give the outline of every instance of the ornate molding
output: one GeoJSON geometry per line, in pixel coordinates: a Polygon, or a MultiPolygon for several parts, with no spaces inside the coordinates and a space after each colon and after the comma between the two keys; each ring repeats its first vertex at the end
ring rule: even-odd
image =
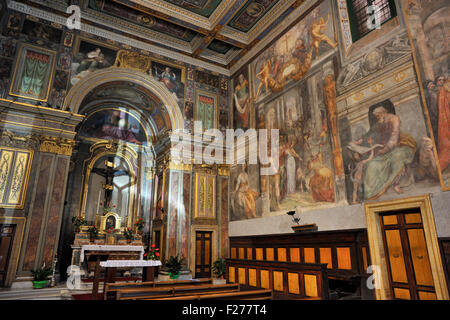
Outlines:
{"type": "Polygon", "coordinates": [[[73,148],[75,144],[75,141],[71,139],[67,139],[58,137],[44,136],[40,137],[41,142],[39,152],[55,153],[54,154],[70,156],[72,155],[73,148]]]}
{"type": "Polygon", "coordinates": [[[218,172],[219,176],[230,176],[230,167],[228,166],[219,166],[218,168],[218,172]]]}
{"type": "Polygon", "coordinates": [[[382,70],[387,66],[400,59],[411,55],[411,49],[407,35],[405,33],[397,36],[381,45],[357,60],[350,63],[342,70],[337,80],[337,90],[339,94],[341,94],[361,84],[361,79],[368,78],[372,75],[382,70]]]}
{"type": "Polygon", "coordinates": [[[2,146],[19,148],[24,149],[36,149],[39,145],[39,136],[35,134],[27,135],[19,135],[8,130],[0,130],[0,145],[2,146]]]}
{"type": "Polygon", "coordinates": [[[146,73],[151,69],[151,60],[149,56],[142,55],[136,52],[124,50],[118,51],[114,66],[122,68],[126,68],[139,71],[139,72],[146,73]]]}

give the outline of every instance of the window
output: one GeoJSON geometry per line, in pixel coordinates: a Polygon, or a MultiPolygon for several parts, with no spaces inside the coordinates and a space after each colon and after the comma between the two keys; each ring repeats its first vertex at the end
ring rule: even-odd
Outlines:
{"type": "Polygon", "coordinates": [[[380,25],[397,16],[394,0],[347,0],[352,37],[353,42],[355,42],[375,29],[370,27],[370,22],[375,20],[370,16],[374,13],[369,14],[370,10],[375,10],[375,14],[379,12],[380,25]],[[370,7],[374,5],[373,9],[370,7]]]}

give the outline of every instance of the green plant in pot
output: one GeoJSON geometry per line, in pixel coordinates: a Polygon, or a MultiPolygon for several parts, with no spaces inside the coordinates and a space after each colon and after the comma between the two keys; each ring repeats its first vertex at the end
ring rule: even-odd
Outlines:
{"type": "Polygon", "coordinates": [[[45,263],[44,263],[41,268],[35,269],[36,270],[31,270],[31,272],[34,278],[33,279],[33,286],[35,289],[39,289],[44,287],[48,282],[47,278],[53,273],[53,272],[52,268],[48,267],[49,268],[45,268],[45,263]]]}
{"type": "Polygon", "coordinates": [[[177,254],[177,256],[170,256],[168,260],[165,260],[164,266],[168,269],[170,278],[173,279],[177,279],[179,275],[179,273],[182,267],[182,264],[184,260],[181,256],[180,258],[177,254]]]}
{"type": "Polygon", "coordinates": [[[90,239],[90,242],[94,242],[96,237],[98,233],[98,230],[96,226],[94,226],[96,225],[89,227],[88,231],[90,239]]]}
{"type": "Polygon", "coordinates": [[[220,279],[224,279],[225,275],[226,266],[225,263],[225,259],[221,258],[219,258],[213,263],[212,270],[216,277],[220,279]]]}
{"type": "Polygon", "coordinates": [[[123,233],[125,237],[126,238],[128,243],[132,243],[131,242],[133,239],[133,232],[131,228],[129,227],[126,229],[125,229],[123,233]]]}
{"type": "Polygon", "coordinates": [[[75,228],[75,231],[76,233],[80,232],[80,227],[87,224],[87,222],[84,218],[75,216],[73,217],[72,218],[72,222],[75,228]]]}

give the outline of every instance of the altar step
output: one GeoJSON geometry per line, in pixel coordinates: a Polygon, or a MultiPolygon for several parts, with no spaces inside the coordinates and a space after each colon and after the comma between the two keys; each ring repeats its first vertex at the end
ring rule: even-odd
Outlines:
{"type": "MultiPolygon", "coordinates": [[[[90,293],[92,289],[92,284],[90,283],[81,285],[80,289],[69,290],[65,283],[59,285],[55,287],[44,288],[40,289],[12,289],[10,288],[0,289],[0,300],[72,300],[72,294],[79,294],[90,293]]],[[[99,285],[99,292],[102,292],[103,288],[103,285],[99,285]]]]}

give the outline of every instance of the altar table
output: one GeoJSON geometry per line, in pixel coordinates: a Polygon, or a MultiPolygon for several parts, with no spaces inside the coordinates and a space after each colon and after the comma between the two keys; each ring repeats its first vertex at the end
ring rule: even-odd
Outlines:
{"type": "MultiPolygon", "coordinates": [[[[85,251],[90,251],[90,261],[95,261],[95,268],[93,285],[92,294],[91,293],[92,299],[96,299],[98,294],[98,289],[100,273],[100,262],[108,260],[109,255],[113,252],[124,251],[136,251],[140,252],[140,260],[127,260],[130,261],[141,261],[143,257],[144,251],[144,246],[113,245],[84,245],[81,247],[80,262],[83,263],[85,254],[85,251]]],[[[121,261],[126,261],[124,260],[118,260],[121,261]]]]}

